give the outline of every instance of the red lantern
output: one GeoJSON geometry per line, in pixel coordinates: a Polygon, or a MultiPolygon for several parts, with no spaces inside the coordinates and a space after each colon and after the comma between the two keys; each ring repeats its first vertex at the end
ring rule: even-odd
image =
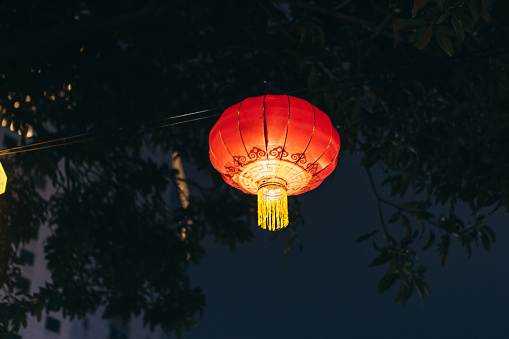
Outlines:
{"type": "Polygon", "coordinates": [[[239,103],[226,109],[212,129],[209,136],[209,155],[214,168],[220,172],[224,180],[232,186],[250,194],[258,194],[258,225],[265,229],[274,230],[288,226],[287,195],[301,194],[317,187],[334,169],[337,163],[340,141],[338,134],[327,115],[307,101],[286,95],[266,95],[246,99],[239,103]]]}

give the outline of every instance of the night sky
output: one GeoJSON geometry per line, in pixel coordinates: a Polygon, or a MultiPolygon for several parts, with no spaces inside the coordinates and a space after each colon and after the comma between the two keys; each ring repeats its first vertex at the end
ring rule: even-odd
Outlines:
{"type": "MultiPolygon", "coordinates": [[[[416,292],[404,307],[393,302],[396,291],[395,286],[383,295],[377,294],[377,282],[385,272],[385,266],[371,268],[367,266],[377,255],[371,240],[357,244],[356,240],[359,236],[380,226],[375,198],[365,171],[361,168],[357,157],[346,155],[341,158],[332,180],[328,178],[317,189],[301,196],[305,225],[298,230],[303,247],[292,251],[288,260],[283,259],[284,238],[271,242],[271,234],[253,225],[255,237],[251,243],[240,245],[235,253],[210,239],[206,241],[207,256],[202,264],[192,269],[192,283],[203,288],[208,299],[203,318],[192,330],[184,335],[184,339],[213,338],[484,338],[507,338],[509,334],[508,308],[509,296],[509,276],[506,272],[509,265],[509,233],[506,214],[500,213],[486,221],[497,233],[497,241],[488,252],[478,247],[469,260],[459,243],[453,241],[445,267],[440,264],[436,244],[419,256],[419,262],[429,266],[426,276],[433,295],[421,301],[416,292]]],[[[396,234],[401,226],[397,223],[390,226],[396,234]]],[[[375,238],[381,246],[383,238],[379,235],[375,238]]],[[[425,244],[426,238],[423,243],[413,248],[420,249],[425,244]]]]}

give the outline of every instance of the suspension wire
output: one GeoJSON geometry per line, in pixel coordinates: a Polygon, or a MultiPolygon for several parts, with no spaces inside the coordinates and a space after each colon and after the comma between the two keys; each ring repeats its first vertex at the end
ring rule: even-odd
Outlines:
{"type": "MultiPolygon", "coordinates": [[[[218,107],[183,114],[175,116],[160,118],[144,121],[133,122],[117,128],[111,128],[93,132],[83,133],[72,136],[59,138],[41,142],[4,149],[0,149],[0,156],[33,151],[46,149],[101,139],[131,133],[139,133],[150,130],[173,126],[220,116],[220,113],[211,115],[201,116],[200,115],[223,109],[222,107],[218,107]],[[133,130],[132,127],[139,127],[133,130]]],[[[429,60],[418,63],[396,67],[373,73],[358,76],[353,78],[337,80],[326,84],[304,89],[300,89],[288,92],[286,94],[310,93],[299,95],[302,97],[328,92],[328,90],[340,84],[348,84],[354,82],[355,84],[342,87],[338,89],[344,89],[358,86],[359,81],[366,81],[386,74],[397,73],[409,69],[416,69],[437,63],[456,59],[460,61],[454,64],[460,64],[465,62],[464,58],[474,55],[480,55],[480,57],[491,57],[509,52],[504,49],[509,47],[509,43],[505,45],[473,51],[452,57],[446,57],[429,60]],[[481,56],[482,53],[498,51],[499,52],[481,56]],[[314,93],[315,89],[320,91],[314,93]]],[[[388,79],[394,79],[394,75],[388,79]]],[[[383,80],[387,79],[378,79],[378,81],[383,80]]]]}
{"type": "Polygon", "coordinates": [[[218,110],[220,108],[215,108],[211,109],[203,110],[160,119],[155,119],[148,121],[137,122],[116,128],[112,128],[94,132],[80,134],[68,137],[64,137],[36,143],[0,150],[0,156],[5,155],[28,152],[62,146],[70,145],[78,143],[97,140],[110,137],[117,136],[129,133],[139,133],[150,130],[177,125],[219,116],[221,114],[208,115],[190,119],[193,117],[218,110]],[[142,124],[146,125],[134,130],[131,127],[140,125],[142,124]],[[173,120],[187,118],[187,119],[176,121],[173,120]]]}

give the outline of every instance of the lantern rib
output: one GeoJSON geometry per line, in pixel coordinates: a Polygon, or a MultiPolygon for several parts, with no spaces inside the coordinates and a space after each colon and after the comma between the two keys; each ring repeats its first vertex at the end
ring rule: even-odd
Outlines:
{"type": "Polygon", "coordinates": [[[267,128],[266,113],[265,111],[266,107],[265,102],[266,104],[266,99],[267,95],[264,95],[262,105],[263,126],[264,137],[265,151],[265,153],[267,162],[269,160],[268,147],[268,141],[267,128]]]}
{"type": "MultiPolygon", "coordinates": [[[[313,162],[308,165],[313,165],[318,162],[327,151],[330,147],[332,143],[334,135],[334,128],[331,123],[330,125],[331,129],[330,130],[330,135],[329,142],[327,146],[320,156],[316,158],[314,162],[313,162]]],[[[296,176],[294,176],[289,178],[290,180],[296,176]]],[[[323,168],[325,169],[328,165],[323,168]]],[[[315,107],[312,107],[313,109],[314,112],[314,108],[315,107]]],[[[316,112],[313,113],[315,113],[315,117],[316,116],[316,112]]],[[[318,175],[319,171],[318,173],[315,173],[318,175]]],[[[321,169],[320,172],[322,171],[321,169]]]]}
{"type": "Polygon", "coordinates": [[[246,152],[246,156],[250,157],[249,156],[249,152],[246,147],[242,134],[242,131],[240,127],[240,112],[242,105],[246,99],[245,99],[240,102],[237,113],[237,124],[239,133],[242,143],[243,146],[246,152]]]}
{"type": "MultiPolygon", "coordinates": [[[[217,162],[223,166],[223,168],[226,168],[226,165],[217,158],[212,149],[213,148],[209,148],[209,151],[217,162]]],[[[223,171],[219,171],[222,173],[223,173],[223,171]]]]}
{"type": "Polygon", "coordinates": [[[221,123],[223,116],[223,114],[219,119],[218,129],[219,133],[219,136],[222,144],[227,151],[233,159],[233,155],[232,154],[226,145],[223,139],[221,129],[221,123]]]}
{"type": "MultiPolygon", "coordinates": [[[[233,159],[234,156],[233,156],[231,152],[226,145],[223,139],[221,129],[221,123],[223,116],[222,114],[221,117],[219,119],[219,123],[218,127],[219,135],[222,144],[227,151],[231,158],[233,159]]],[[[242,143],[244,147],[245,150],[246,148],[244,142],[242,138],[242,134],[240,132],[240,127],[239,129],[239,133],[241,137],[242,143]]],[[[240,108],[244,100],[239,104],[238,112],[240,112],[240,108]]],[[[217,161],[220,163],[226,168],[224,163],[217,161]]],[[[239,167],[243,167],[241,163],[239,167]]],[[[223,173],[227,174],[227,171],[223,172],[223,173]]],[[[247,150],[246,150],[246,154],[247,154],[247,150]]]]}
{"type": "Polygon", "coordinates": [[[308,102],[308,104],[312,107],[313,113],[313,129],[307,145],[302,153],[294,163],[292,167],[290,167],[288,171],[285,174],[285,176],[297,165],[304,155],[308,148],[311,143],[311,141],[313,138],[315,132],[316,124],[316,113],[313,108],[313,106],[312,104],[308,102]]]}
{"type": "Polygon", "coordinates": [[[284,141],[283,144],[283,149],[282,147],[283,153],[282,151],[279,158],[279,162],[276,173],[276,177],[278,177],[281,163],[285,149],[288,135],[289,126],[291,111],[290,95],[286,95],[288,100],[288,115],[287,124],[284,141]]]}

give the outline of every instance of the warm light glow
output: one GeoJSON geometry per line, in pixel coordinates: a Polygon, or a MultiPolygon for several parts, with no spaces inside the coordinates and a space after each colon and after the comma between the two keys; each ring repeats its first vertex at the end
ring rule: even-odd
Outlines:
{"type": "Polygon", "coordinates": [[[14,108],[16,109],[20,107],[20,104],[17,100],[14,104],[14,108]]]}
{"type": "Polygon", "coordinates": [[[260,187],[258,191],[258,225],[264,229],[267,229],[273,231],[281,229],[287,226],[289,222],[288,215],[287,193],[285,188],[279,184],[275,183],[267,184],[260,187]]]}
{"type": "Polygon", "coordinates": [[[311,177],[310,173],[304,170],[300,167],[291,162],[277,159],[271,159],[269,160],[262,160],[256,161],[246,166],[240,174],[235,179],[244,190],[252,194],[257,194],[260,185],[269,180],[276,178],[283,181],[288,195],[292,195],[298,192],[309,183],[311,177]]]}
{"type": "Polygon", "coordinates": [[[334,169],[337,163],[340,144],[339,135],[326,114],[305,100],[285,95],[266,95],[246,99],[226,109],[209,133],[209,154],[212,165],[220,172],[223,178],[228,184],[249,194],[258,194],[258,225],[272,231],[288,226],[288,215],[287,196],[305,193],[317,187],[334,169]]]}
{"type": "Polygon", "coordinates": [[[25,99],[25,102],[28,103],[31,101],[31,98],[28,94],[25,99]]]}
{"type": "Polygon", "coordinates": [[[6,187],[7,177],[3,168],[0,162],[0,194],[3,194],[5,191],[6,187]]]}

